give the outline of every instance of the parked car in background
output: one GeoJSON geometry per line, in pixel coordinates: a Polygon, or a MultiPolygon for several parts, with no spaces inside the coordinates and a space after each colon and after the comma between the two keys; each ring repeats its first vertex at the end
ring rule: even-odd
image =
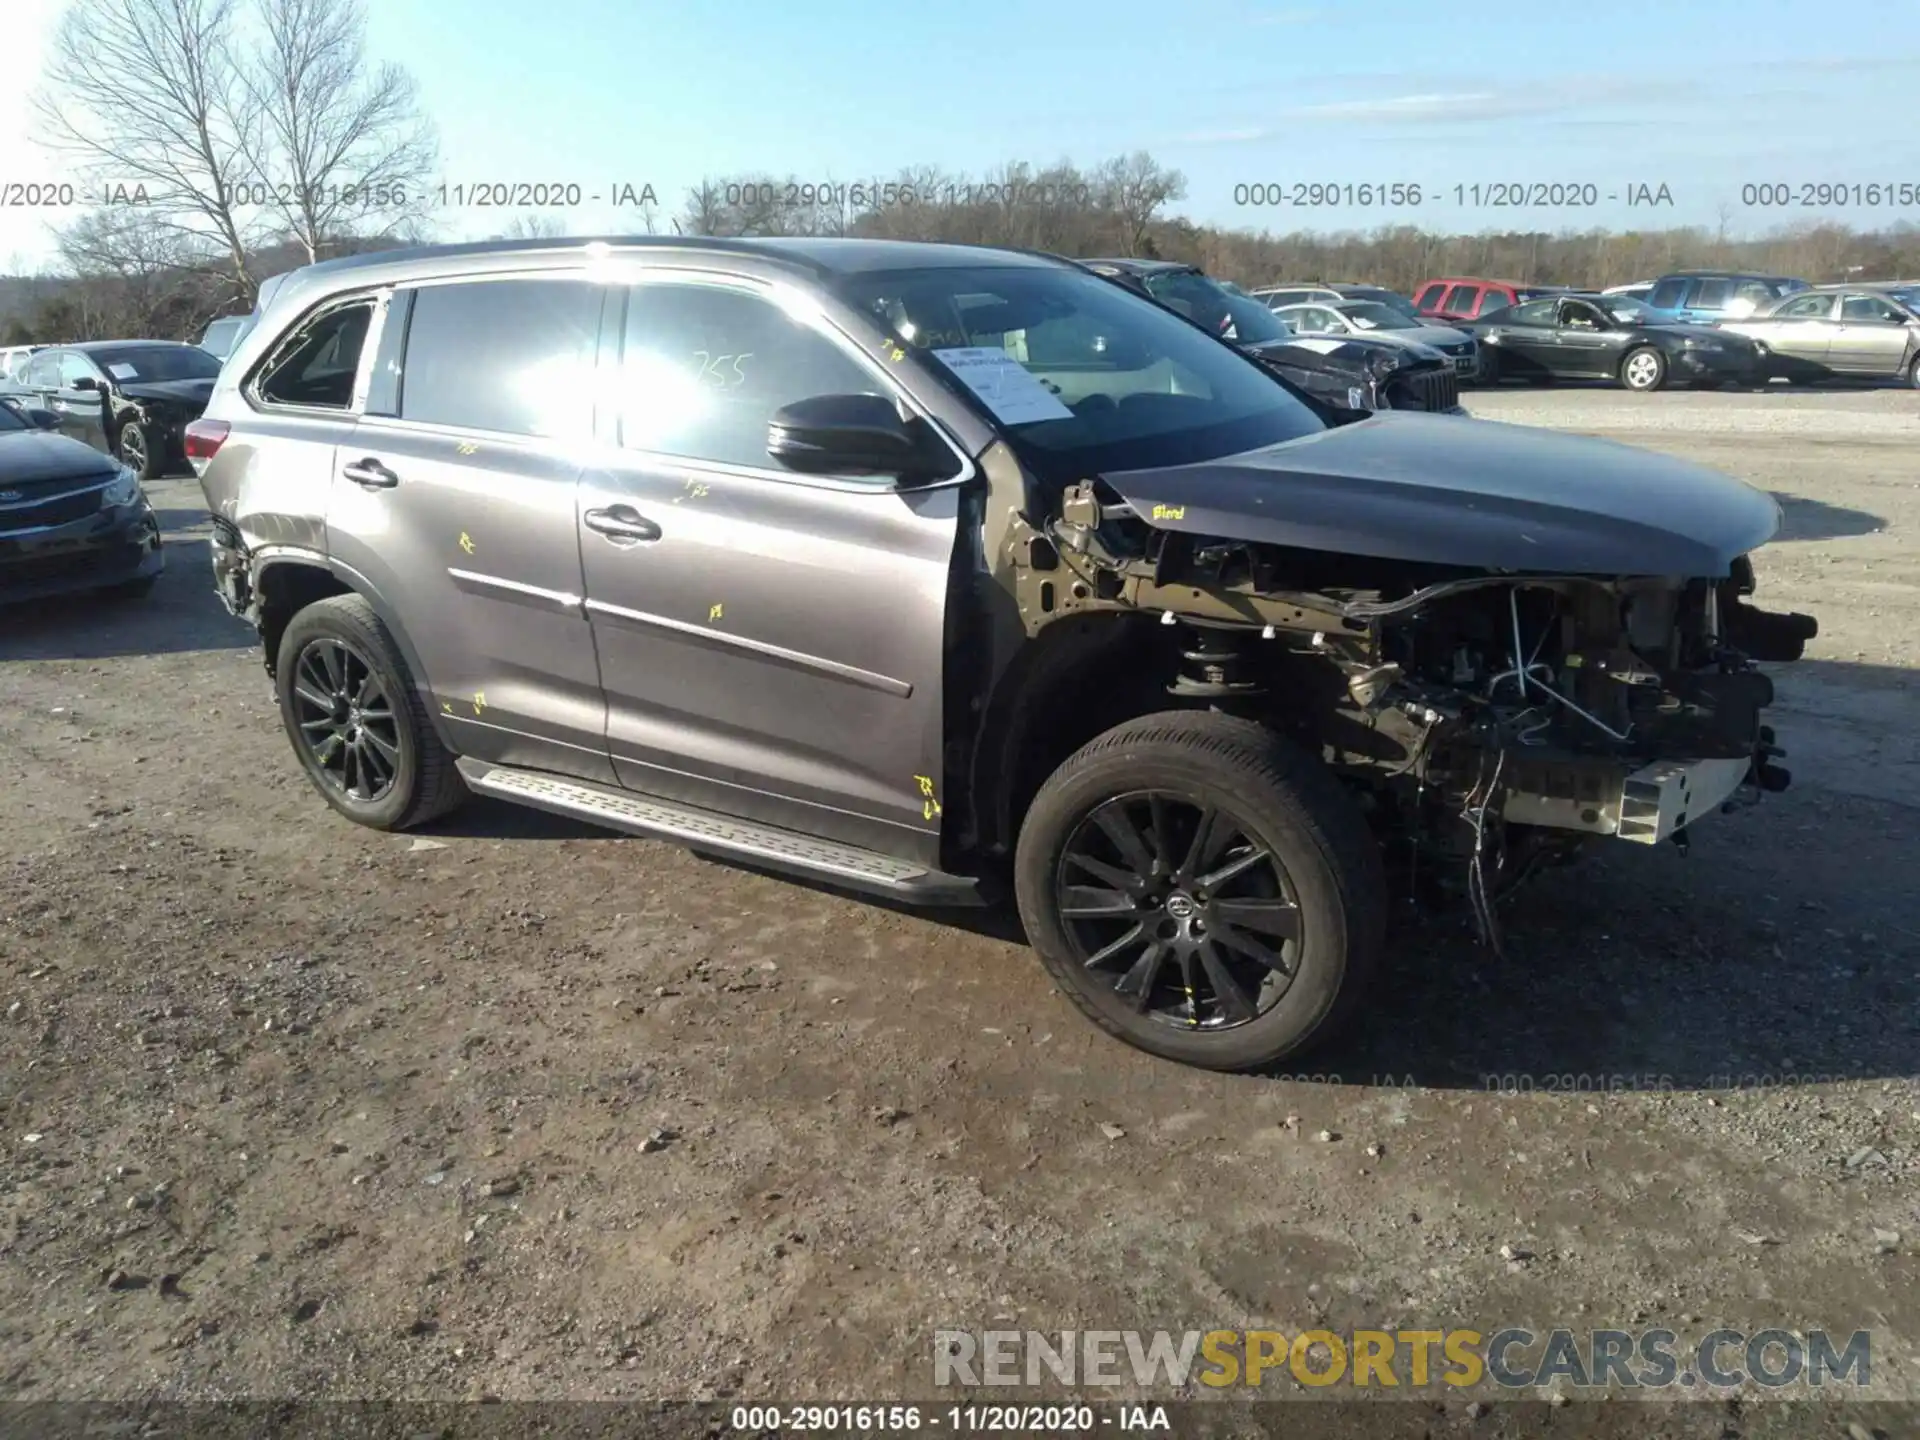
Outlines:
{"type": "Polygon", "coordinates": [[[1676,382],[1712,388],[1730,383],[1758,383],[1766,378],[1766,354],[1753,340],[1715,328],[1670,322],[1632,298],[1593,293],[1571,293],[1536,298],[1488,315],[1470,326],[1480,342],[1481,378],[1489,383],[1508,378],[1551,379],[1614,379],[1632,391],[1654,391],[1676,382]]]}
{"type": "Polygon", "coordinates": [[[1520,284],[1516,282],[1470,278],[1443,278],[1426,282],[1417,289],[1413,298],[1416,313],[1422,317],[1447,325],[1476,318],[1538,296],[1567,292],[1567,287],[1520,284]]]}
{"type": "Polygon", "coordinates": [[[50,347],[31,356],[24,388],[34,396],[32,403],[59,416],[61,433],[124,461],[146,480],[186,467],[182,435],[187,424],[203,412],[222,362],[197,346],[167,341],[125,340],[50,347]]]}
{"type": "Polygon", "coordinates": [[[60,432],[60,416],[10,397],[0,401],[0,606],[80,591],[109,590],[132,596],[148,592],[164,565],[158,523],[137,476],[129,467],[60,432]]]}
{"type": "Polygon", "coordinates": [[[1412,319],[1390,306],[1370,300],[1348,300],[1336,303],[1305,303],[1281,308],[1272,312],[1301,335],[1360,336],[1393,344],[1430,347],[1448,357],[1458,375],[1470,379],[1477,371],[1477,342],[1472,334],[1457,328],[1432,324],[1422,319],[1412,319]]]}
{"type": "Polygon", "coordinates": [[[27,364],[33,354],[46,347],[42,345],[25,345],[0,349],[0,393],[4,393],[9,387],[20,387],[27,364]]]}
{"type": "MultiPolygon", "coordinates": [[[[1581,852],[1688,835],[1746,788],[1781,790],[1762,663],[1798,659],[1816,622],[1755,609],[1753,552],[1778,532],[1781,509],[1765,492],[1676,457],[1544,429],[1389,413],[1335,426],[1245,355],[1112,280],[1035,253],[867,239],[661,239],[436,247],[318,264],[289,286],[234,355],[189,443],[213,524],[218,593],[258,630],[293,760],[326,805],[363,827],[409,830],[480,793],[904,903],[979,903],[1010,893],[1048,975],[1095,1026],[1159,1056],[1222,1070],[1264,1067],[1326,1037],[1359,1008],[1413,880],[1471,891],[1485,933],[1514,882],[1581,852]]],[[[307,819],[284,817],[292,864],[307,819]]]]}
{"type": "Polygon", "coordinates": [[[1654,287],[1654,281],[1632,282],[1606,287],[1598,293],[1609,296],[1622,296],[1632,299],[1644,300],[1654,287]]]}
{"type": "Polygon", "coordinates": [[[1271,308],[1310,301],[1330,301],[1342,298],[1338,291],[1326,286],[1310,285],[1286,286],[1257,288],[1248,293],[1271,308]]]}
{"type": "Polygon", "coordinates": [[[1384,287],[1368,284],[1342,284],[1328,287],[1347,300],[1366,300],[1385,305],[1400,312],[1410,319],[1418,320],[1422,318],[1410,299],[1398,292],[1384,287]]]}
{"type": "Polygon", "coordinates": [[[1367,336],[1303,336],[1253,298],[1236,295],[1195,267],[1173,262],[1104,258],[1077,262],[1096,273],[1128,287],[1238,345],[1301,390],[1334,410],[1365,413],[1388,409],[1462,413],[1450,359],[1429,348],[1367,336]]]}
{"type": "Polygon", "coordinates": [[[1713,323],[1724,320],[1747,318],[1787,295],[1809,288],[1808,282],[1794,278],[1741,272],[1700,270],[1672,272],[1655,281],[1645,297],[1645,304],[1668,318],[1687,323],[1713,323]]]}
{"type": "Polygon", "coordinates": [[[253,315],[224,317],[211,321],[198,342],[200,348],[224,361],[256,321],[253,315]]]}
{"type": "Polygon", "coordinates": [[[1796,379],[1817,379],[1832,376],[1867,378],[1901,377],[1920,388],[1920,292],[1833,285],[1819,286],[1784,297],[1753,319],[1725,321],[1718,329],[1761,341],[1776,358],[1775,372],[1796,379]]]}

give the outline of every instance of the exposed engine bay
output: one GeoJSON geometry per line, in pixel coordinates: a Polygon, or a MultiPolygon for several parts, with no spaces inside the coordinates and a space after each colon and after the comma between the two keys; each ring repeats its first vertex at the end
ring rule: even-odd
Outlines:
{"type": "Polygon", "coordinates": [[[1208,537],[1158,526],[1101,481],[1068,488],[1055,521],[1011,527],[1006,554],[1029,634],[1062,616],[1106,609],[1148,613],[1165,629],[1171,695],[1256,718],[1320,754],[1360,795],[1389,856],[1414,888],[1467,898],[1486,941],[1499,945],[1493,904],[1527,876],[1604,836],[1646,844],[1685,841],[1696,818],[1787,787],[1772,730],[1760,721],[1774,688],[1756,662],[1797,660],[1818,626],[1810,616],[1769,614],[1752,607],[1753,567],[1743,554],[1723,577],[1497,573],[1208,537]]]}

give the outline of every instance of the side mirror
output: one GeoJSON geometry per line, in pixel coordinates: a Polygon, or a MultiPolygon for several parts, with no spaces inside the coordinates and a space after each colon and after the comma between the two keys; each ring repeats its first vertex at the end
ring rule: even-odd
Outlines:
{"type": "Polygon", "coordinates": [[[873,394],[832,394],[807,398],[780,408],[769,421],[767,453],[788,469],[807,474],[875,474],[905,477],[922,472],[928,455],[921,422],[904,420],[892,399],[873,394]]]}
{"type": "Polygon", "coordinates": [[[60,418],[56,413],[36,407],[37,408],[24,408],[21,412],[29,422],[40,429],[49,430],[57,429],[61,423],[60,418]]]}
{"type": "Polygon", "coordinates": [[[98,380],[92,377],[81,377],[74,380],[69,388],[77,391],[90,392],[98,392],[103,388],[98,380]]]}

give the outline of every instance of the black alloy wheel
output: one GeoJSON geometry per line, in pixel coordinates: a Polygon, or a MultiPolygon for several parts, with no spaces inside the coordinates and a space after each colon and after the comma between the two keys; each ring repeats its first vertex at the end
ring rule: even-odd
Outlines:
{"type": "Polygon", "coordinates": [[[399,725],[392,700],[374,667],[341,639],[321,636],[308,642],[297,657],[293,682],[294,719],[313,771],[343,797],[360,805],[376,805],[391,792],[399,771],[401,752],[399,725]]]}
{"type": "Polygon", "coordinates": [[[155,450],[145,426],[136,420],[129,420],[121,426],[118,438],[120,457],[124,464],[145,480],[158,479],[155,458],[155,450]]]}
{"type": "Polygon", "coordinates": [[[1055,904],[1076,960],[1142,1015],[1186,1029],[1222,1029],[1249,1023],[1278,1003],[1297,973],[1301,932],[1299,907],[1285,867],[1245,820],[1226,809],[1171,792],[1150,790],[1114,797],[1090,812],[1068,839],[1055,880],[1055,904]]]}

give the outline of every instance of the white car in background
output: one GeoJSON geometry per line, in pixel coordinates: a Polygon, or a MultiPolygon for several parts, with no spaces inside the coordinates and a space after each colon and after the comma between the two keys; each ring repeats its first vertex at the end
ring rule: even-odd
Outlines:
{"type": "Polygon", "coordinates": [[[1251,296],[1276,311],[1286,307],[1310,302],[1319,303],[1338,303],[1347,298],[1327,286],[1301,286],[1264,287],[1250,292],[1251,296]]]}
{"type": "Polygon", "coordinates": [[[1340,298],[1331,302],[1298,303],[1276,309],[1274,313],[1302,336],[1362,337],[1395,345],[1428,347],[1447,356],[1458,376],[1472,378],[1479,370],[1478,341],[1467,331],[1407,317],[1403,312],[1381,302],[1340,298]]]}

